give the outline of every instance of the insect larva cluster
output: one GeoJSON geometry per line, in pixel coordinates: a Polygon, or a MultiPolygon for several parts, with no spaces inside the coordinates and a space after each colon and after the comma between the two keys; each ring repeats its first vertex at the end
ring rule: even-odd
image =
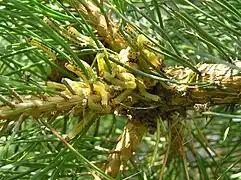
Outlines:
{"type": "Polygon", "coordinates": [[[84,35],[81,37],[78,36],[82,33],[79,33],[75,28],[71,27],[68,27],[67,30],[62,28],[57,24],[53,21],[46,17],[43,18],[43,19],[46,24],[50,27],[57,33],[65,39],[70,42],[77,46],[82,47],[80,48],[85,48],[90,43],[88,42],[84,42],[88,39],[83,37],[85,36],[84,35]]]}

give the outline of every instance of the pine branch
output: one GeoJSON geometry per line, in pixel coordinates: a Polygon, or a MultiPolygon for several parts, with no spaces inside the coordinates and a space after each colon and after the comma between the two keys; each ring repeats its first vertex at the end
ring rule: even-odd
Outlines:
{"type": "MultiPolygon", "coordinates": [[[[189,178],[187,163],[184,146],[185,134],[183,128],[186,128],[183,122],[186,117],[186,111],[195,108],[199,111],[207,111],[211,106],[225,104],[240,104],[240,73],[241,65],[239,61],[231,62],[238,55],[211,36],[207,31],[203,29],[185,12],[174,11],[169,4],[161,5],[168,15],[173,16],[193,29],[197,34],[189,33],[203,43],[200,49],[209,47],[210,54],[215,54],[217,49],[219,55],[228,59],[228,63],[224,61],[210,64],[202,63],[195,66],[185,54],[178,49],[185,50],[174,45],[182,39],[191,43],[193,37],[185,39],[182,35],[176,39],[179,29],[173,28],[171,34],[165,27],[169,21],[163,21],[157,1],[153,4],[158,14],[158,22],[156,16],[150,17],[152,12],[145,13],[138,7],[128,1],[119,2],[121,7],[112,6],[108,2],[98,1],[93,2],[68,0],[58,4],[68,13],[64,15],[43,12],[50,17],[38,18],[35,13],[40,11],[32,7],[23,1],[3,1],[3,7],[0,11],[6,12],[5,7],[11,8],[15,6],[19,13],[9,13],[6,17],[13,25],[10,30],[29,37],[29,33],[36,38],[28,39],[28,44],[37,47],[46,53],[48,57],[44,61],[55,65],[51,70],[50,79],[58,82],[47,82],[46,89],[50,88],[55,90],[55,94],[41,92],[37,95],[25,96],[26,91],[22,91],[21,95],[18,94],[18,89],[1,80],[5,95],[0,96],[2,103],[0,107],[0,118],[2,125],[2,133],[13,121],[21,123],[28,117],[54,119],[59,115],[67,113],[82,119],[67,135],[64,141],[73,141],[92,121],[97,119],[102,115],[116,113],[131,117],[124,129],[116,146],[110,154],[104,168],[107,174],[116,177],[121,167],[125,165],[133,156],[145,133],[155,133],[157,126],[156,118],[161,116],[163,120],[167,120],[170,133],[167,153],[163,164],[168,166],[171,161],[181,154],[186,178],[189,178]],[[127,5],[138,14],[145,18],[154,31],[153,34],[128,18],[121,11],[129,10],[123,5],[127,5]],[[79,24],[82,28],[80,32],[71,24],[66,28],[58,23],[62,18],[79,24]],[[13,19],[18,18],[23,23],[30,24],[32,29],[30,30],[23,25],[24,33],[19,33],[19,26],[13,19]],[[39,24],[43,32],[35,34],[39,24]],[[30,23],[29,17],[37,21],[35,25],[30,23]],[[181,63],[177,66],[170,66],[173,61],[181,63]],[[106,8],[114,13],[114,17],[108,14],[106,8]],[[46,34],[54,40],[53,42],[45,38],[46,34]],[[61,73],[54,68],[60,65],[61,73]],[[169,60],[171,64],[165,63],[164,57],[169,60]],[[116,24],[116,17],[122,19],[116,24]],[[178,114],[178,118],[172,118],[174,114],[178,114]],[[174,44],[172,37],[176,38],[174,44]],[[38,39],[43,35],[44,39],[38,39]],[[83,55],[86,51],[88,56],[83,55]],[[92,27],[96,32],[92,32],[92,27]],[[59,49],[60,44],[63,49],[59,49]]],[[[21,71],[25,69],[30,70],[30,66],[22,66],[9,58],[4,62],[7,67],[14,67],[18,78],[22,76],[21,71]]],[[[235,28],[240,26],[232,20],[227,20],[234,27],[232,31],[236,43],[236,37],[239,33],[235,28]]],[[[0,55],[1,60],[12,55],[24,53],[26,51],[18,50],[6,55],[0,55]]],[[[236,10],[224,3],[218,3],[223,7],[227,6],[228,12],[236,10]]],[[[203,14],[201,9],[185,1],[188,4],[203,14]]],[[[208,6],[216,13],[215,8],[211,2],[208,6]]],[[[162,167],[160,178],[162,178],[166,167],[162,167]]],[[[39,66],[40,71],[45,75],[45,69],[39,66]]],[[[221,20],[215,19],[215,23],[222,24],[221,20]]],[[[36,57],[45,59],[38,53],[36,57]]],[[[224,25],[221,30],[230,28],[224,25]]],[[[35,0],[33,4],[40,6],[35,0]]],[[[210,18],[210,14],[203,13],[210,18]]],[[[144,6],[149,6],[148,1],[144,6]]],[[[235,16],[239,15],[236,11],[235,16]]]]}

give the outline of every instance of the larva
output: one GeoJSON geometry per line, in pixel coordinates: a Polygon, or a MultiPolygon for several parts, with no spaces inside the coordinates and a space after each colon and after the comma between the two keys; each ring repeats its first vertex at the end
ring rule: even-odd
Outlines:
{"type": "MultiPolygon", "coordinates": [[[[83,79],[84,82],[88,82],[85,76],[80,68],[75,65],[71,64],[65,63],[65,67],[70,71],[74,73],[83,79]]],[[[89,64],[84,61],[81,61],[85,67],[88,72],[91,81],[94,81],[96,78],[95,74],[93,70],[89,65],[89,64]]]]}
{"type": "Polygon", "coordinates": [[[56,55],[53,50],[42,43],[33,39],[34,38],[30,38],[28,41],[29,44],[33,46],[35,46],[39,48],[44,51],[44,52],[48,54],[48,56],[54,60],[56,60],[56,55]]]}
{"type": "Polygon", "coordinates": [[[70,26],[68,26],[67,29],[68,32],[77,39],[78,39],[83,42],[90,42],[91,41],[91,37],[90,39],[89,37],[82,34],[76,29],[74,27],[70,26]]]}
{"type": "Polygon", "coordinates": [[[78,46],[83,48],[87,46],[87,44],[80,41],[80,39],[74,36],[66,30],[64,29],[62,29],[59,27],[58,26],[55,22],[51,21],[49,18],[45,17],[43,19],[46,24],[50,27],[56,32],[59,34],[65,39],[69,41],[78,46]]]}
{"type": "Polygon", "coordinates": [[[137,34],[131,26],[132,25],[128,24],[125,26],[125,31],[132,36],[135,37],[137,36],[137,34]]]}
{"type": "Polygon", "coordinates": [[[136,42],[139,48],[139,49],[143,49],[144,47],[144,46],[148,45],[153,46],[152,42],[145,36],[142,34],[141,34],[137,36],[137,42],[136,42]]]}
{"type": "Polygon", "coordinates": [[[82,72],[82,71],[78,69],[80,68],[78,68],[74,65],[68,64],[70,63],[65,63],[65,65],[66,69],[67,69],[72,72],[76,74],[78,76],[82,78],[84,82],[87,82],[87,80],[85,76],[82,72]]]}

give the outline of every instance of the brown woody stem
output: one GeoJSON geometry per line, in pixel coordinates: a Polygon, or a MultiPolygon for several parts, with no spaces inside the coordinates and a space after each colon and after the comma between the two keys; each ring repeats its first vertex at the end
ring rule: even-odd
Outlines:
{"type": "Polygon", "coordinates": [[[105,168],[107,173],[112,177],[116,177],[119,171],[121,165],[126,164],[129,159],[133,156],[138,146],[142,139],[143,135],[147,132],[147,128],[142,124],[138,124],[130,122],[125,126],[123,133],[120,137],[119,141],[116,146],[113,153],[109,156],[108,161],[108,162],[105,168]]]}

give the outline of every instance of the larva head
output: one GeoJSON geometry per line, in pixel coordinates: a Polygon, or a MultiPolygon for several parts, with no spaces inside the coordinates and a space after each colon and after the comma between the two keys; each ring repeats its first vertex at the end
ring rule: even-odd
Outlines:
{"type": "Polygon", "coordinates": [[[128,57],[127,55],[128,59],[132,60],[137,61],[138,58],[140,54],[140,52],[129,52],[128,57]]]}
{"type": "Polygon", "coordinates": [[[71,31],[72,28],[73,30],[73,27],[71,26],[67,26],[66,30],[67,28],[67,31],[71,31]]]}
{"type": "Polygon", "coordinates": [[[75,69],[73,65],[72,65],[67,62],[65,62],[64,65],[65,68],[73,72],[73,69],[75,69]]]}
{"type": "Polygon", "coordinates": [[[125,26],[125,30],[127,33],[128,34],[132,37],[130,38],[136,38],[138,34],[134,29],[133,26],[132,28],[130,24],[128,24],[125,26]]]}
{"type": "Polygon", "coordinates": [[[28,40],[27,38],[27,43],[30,44],[32,44],[30,43],[34,40],[33,39],[31,36],[28,40]]]}
{"type": "Polygon", "coordinates": [[[133,31],[132,27],[128,24],[125,26],[125,31],[129,33],[132,33],[133,31]]]}
{"type": "Polygon", "coordinates": [[[44,16],[43,19],[43,21],[47,24],[49,24],[50,20],[49,21],[48,17],[44,16]]]}
{"type": "Polygon", "coordinates": [[[69,26],[66,28],[69,33],[75,36],[79,36],[80,33],[73,27],[71,26],[69,26]]]}

